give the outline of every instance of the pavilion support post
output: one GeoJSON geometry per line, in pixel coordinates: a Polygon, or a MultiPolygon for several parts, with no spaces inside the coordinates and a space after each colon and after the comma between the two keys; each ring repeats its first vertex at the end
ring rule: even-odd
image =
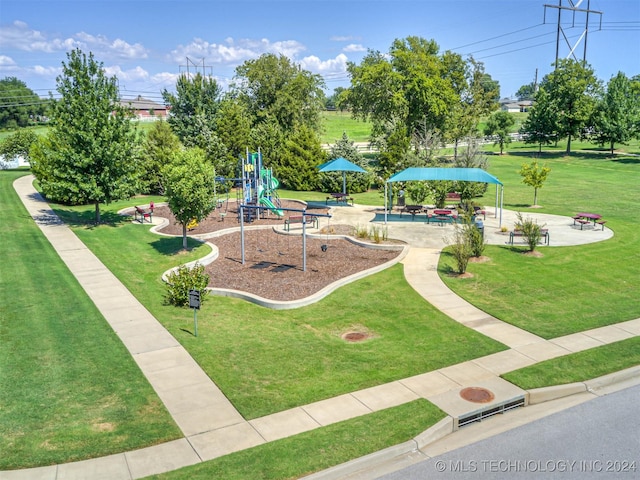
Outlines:
{"type": "Polygon", "coordinates": [[[387,223],[387,204],[388,200],[387,198],[388,182],[385,182],[384,205],[384,220],[385,226],[387,223]]]}

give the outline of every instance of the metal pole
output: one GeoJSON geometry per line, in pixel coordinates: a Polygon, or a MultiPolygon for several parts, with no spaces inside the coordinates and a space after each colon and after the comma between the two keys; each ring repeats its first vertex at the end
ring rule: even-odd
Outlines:
{"type": "Polygon", "coordinates": [[[500,205],[500,211],[499,228],[503,227],[502,226],[503,205],[504,190],[504,186],[502,185],[500,189],[501,194],[500,205]]]}
{"type": "Polygon", "coordinates": [[[384,206],[385,211],[384,214],[384,223],[387,224],[387,186],[388,182],[385,182],[385,188],[384,199],[385,197],[384,206]]]}
{"type": "Polygon", "coordinates": [[[559,56],[559,52],[560,34],[562,29],[561,24],[562,1],[563,0],[559,0],[558,16],[557,25],[556,49],[554,70],[555,69],[557,69],[558,58],[559,56]]]}
{"type": "Polygon", "coordinates": [[[306,272],[306,211],[303,210],[303,215],[302,213],[303,221],[302,225],[303,231],[302,239],[303,241],[302,247],[303,265],[303,272],[306,272]]]}
{"type": "Polygon", "coordinates": [[[244,266],[245,263],[245,241],[244,236],[243,207],[241,203],[240,208],[240,217],[241,239],[241,261],[244,266]]]}
{"type": "Polygon", "coordinates": [[[194,333],[196,338],[198,336],[197,321],[197,310],[198,309],[194,308],[194,333]]]}

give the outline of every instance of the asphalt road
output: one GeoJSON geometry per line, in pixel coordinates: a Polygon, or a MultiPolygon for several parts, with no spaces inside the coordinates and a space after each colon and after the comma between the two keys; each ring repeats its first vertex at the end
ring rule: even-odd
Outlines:
{"type": "Polygon", "coordinates": [[[402,470],[380,477],[380,480],[500,479],[602,479],[617,478],[630,480],[640,478],[640,385],[595,399],[493,437],[416,464],[402,470]]]}

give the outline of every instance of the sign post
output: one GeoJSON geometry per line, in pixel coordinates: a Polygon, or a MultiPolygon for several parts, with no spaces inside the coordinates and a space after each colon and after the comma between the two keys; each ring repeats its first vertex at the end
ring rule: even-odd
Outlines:
{"type": "Polygon", "coordinates": [[[191,289],[189,292],[189,306],[194,309],[194,334],[197,338],[198,335],[197,326],[197,310],[200,309],[201,302],[200,295],[200,290],[191,289]]]}

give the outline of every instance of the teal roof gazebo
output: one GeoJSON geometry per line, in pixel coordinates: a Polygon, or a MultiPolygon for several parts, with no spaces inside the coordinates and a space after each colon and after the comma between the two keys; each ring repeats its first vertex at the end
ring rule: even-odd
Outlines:
{"type": "Polygon", "coordinates": [[[503,184],[494,176],[479,168],[438,168],[416,167],[410,167],[391,176],[385,183],[385,224],[387,221],[387,184],[391,182],[404,181],[460,181],[496,184],[495,217],[497,217],[498,207],[500,211],[499,224],[501,227],[503,202],[503,184]]]}

